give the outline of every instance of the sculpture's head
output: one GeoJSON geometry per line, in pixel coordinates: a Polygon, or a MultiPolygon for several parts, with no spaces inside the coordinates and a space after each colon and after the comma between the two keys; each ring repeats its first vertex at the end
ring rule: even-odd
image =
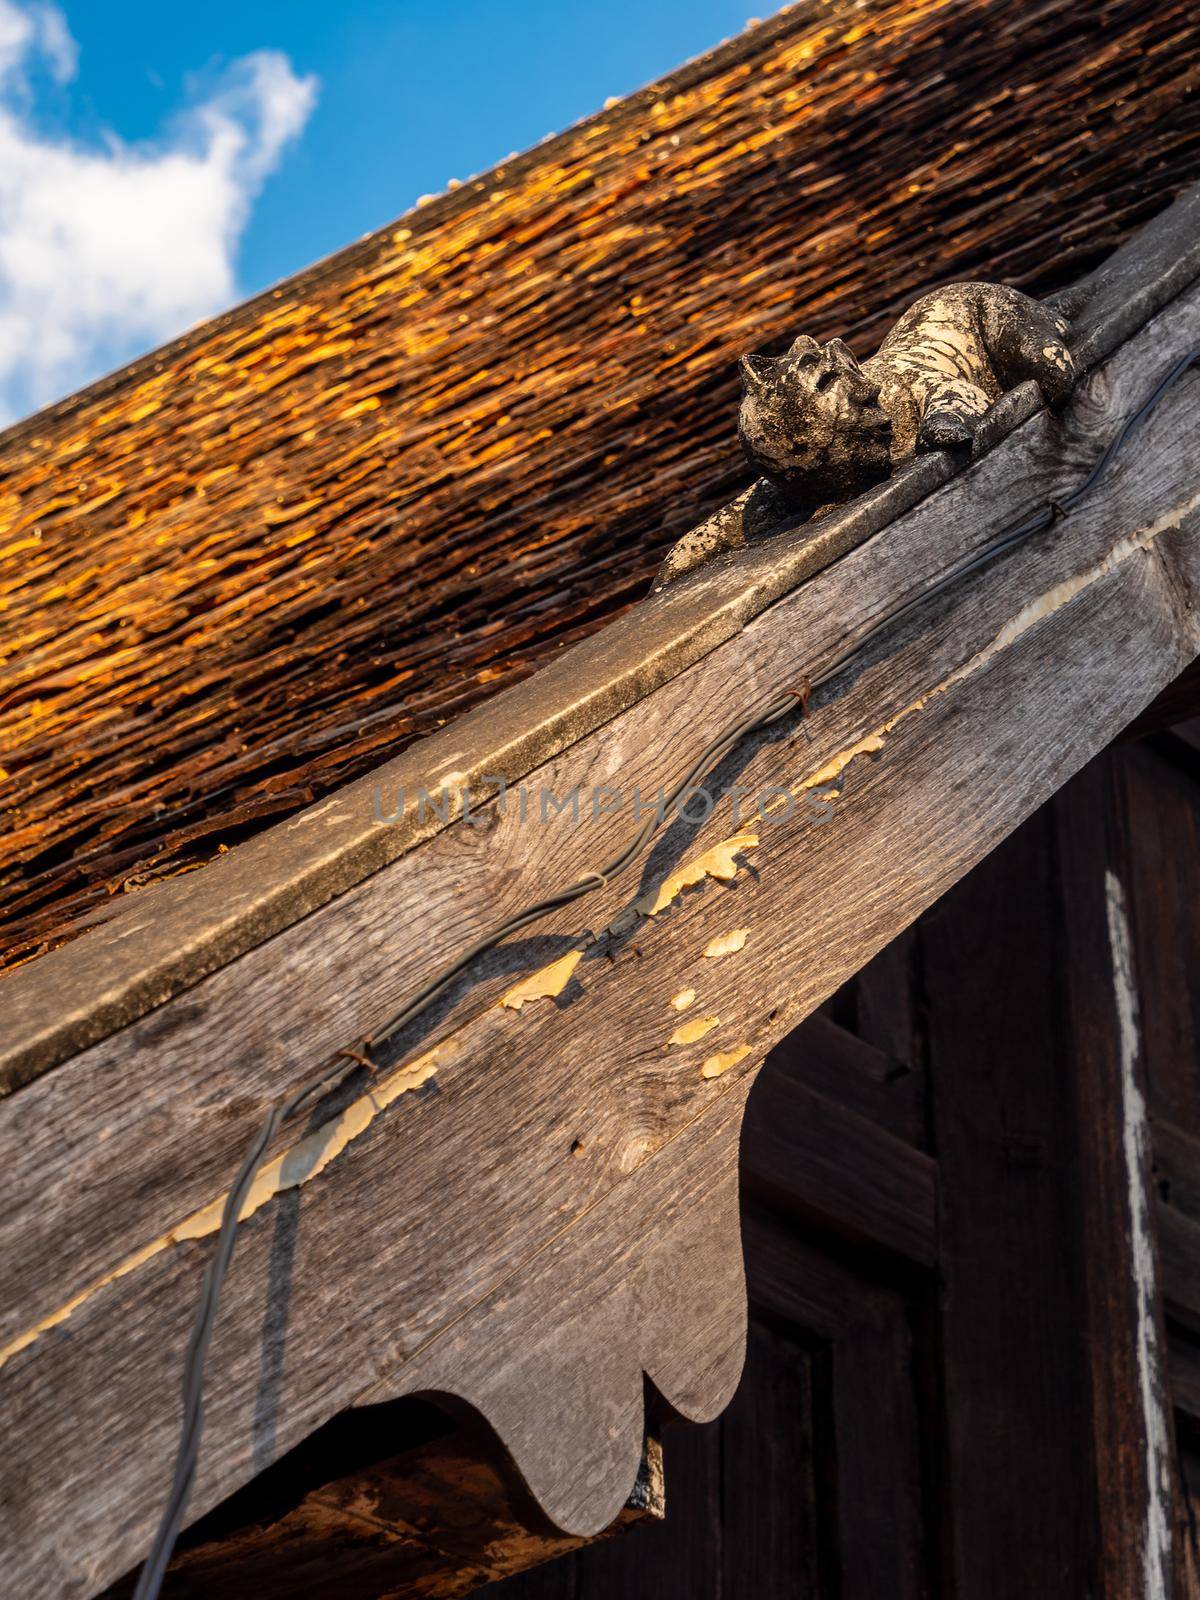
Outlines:
{"type": "Polygon", "coordinates": [[[880,404],[880,386],[869,378],[847,347],[836,339],[823,346],[803,335],[780,357],[746,356],[739,362],[744,389],[739,416],[739,436],[751,464],[796,504],[808,506],[841,503],[889,476],[892,423],[880,404]]]}

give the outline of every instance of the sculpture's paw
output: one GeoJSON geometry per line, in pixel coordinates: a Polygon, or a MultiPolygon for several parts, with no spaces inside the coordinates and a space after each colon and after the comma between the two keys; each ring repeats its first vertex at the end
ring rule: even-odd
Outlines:
{"type": "Polygon", "coordinates": [[[1069,350],[1060,339],[1051,338],[1042,345],[1040,353],[1041,359],[1036,371],[1037,381],[1046,400],[1052,405],[1062,404],[1069,397],[1076,383],[1076,376],[1073,359],[1069,350]]]}
{"type": "Polygon", "coordinates": [[[917,443],[920,450],[959,450],[970,447],[974,437],[972,421],[956,409],[939,409],[927,413],[920,424],[917,443]]]}
{"type": "Polygon", "coordinates": [[[998,354],[997,370],[1006,388],[1014,386],[1024,379],[1033,377],[1047,403],[1055,407],[1065,402],[1075,388],[1076,374],[1072,357],[1064,337],[1070,328],[1063,317],[1045,306],[1014,294],[1015,314],[1002,331],[998,354]]]}

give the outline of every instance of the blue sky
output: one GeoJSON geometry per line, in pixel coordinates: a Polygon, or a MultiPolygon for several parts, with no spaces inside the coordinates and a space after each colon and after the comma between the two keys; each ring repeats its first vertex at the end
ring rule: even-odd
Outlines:
{"type": "Polygon", "coordinates": [[[742,29],[754,0],[614,0],[581,8],[547,0],[329,3],[213,0],[201,5],[0,0],[0,422],[55,398],[178,331],[391,220],[416,200],[530,145],[742,29]]]}

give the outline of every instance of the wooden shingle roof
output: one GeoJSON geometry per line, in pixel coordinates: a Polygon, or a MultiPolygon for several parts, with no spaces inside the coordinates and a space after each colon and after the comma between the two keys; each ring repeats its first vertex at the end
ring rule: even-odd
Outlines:
{"type": "Polygon", "coordinates": [[[0,855],[0,961],[18,963],[111,911],[126,890],[186,869],[302,807],[522,676],[638,599],[666,545],[745,480],[732,435],[733,357],[800,328],[870,347],[893,312],[934,280],[982,274],[1047,291],[1094,263],[1200,170],[1194,10],[1174,0],[1150,9],[1130,0],[1096,6],[1085,29],[1067,1],[834,4],[802,3],[668,78],[0,437],[0,579],[4,594],[0,753],[7,799],[0,855]]]}

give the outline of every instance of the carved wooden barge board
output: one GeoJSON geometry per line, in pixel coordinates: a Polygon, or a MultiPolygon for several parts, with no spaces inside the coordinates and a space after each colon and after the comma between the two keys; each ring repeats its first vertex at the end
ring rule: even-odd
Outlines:
{"type": "MultiPolygon", "coordinates": [[[[552,1519],[573,1534],[604,1527],[627,1496],[641,1445],[643,1369],[681,1414],[712,1415],[737,1381],[743,1311],[734,1201],[736,1138],[745,1091],[767,1049],[1042,801],[1200,650],[1200,488],[1190,442],[1200,419],[1200,383],[1191,376],[1174,390],[1100,492],[1055,532],[1032,542],[910,627],[838,698],[814,711],[810,745],[792,725],[731,758],[724,781],[795,789],[841,773],[847,788],[829,824],[781,806],[742,843],[735,881],[697,883],[668,910],[589,950],[560,994],[513,1011],[497,1003],[519,977],[562,956],[584,922],[595,928],[734,832],[727,797],[701,826],[672,825],[643,869],[493,956],[404,1042],[407,1066],[282,1169],[285,1184],[312,1172],[245,1222],[211,1358],[205,1447],[192,1513],[199,1513],[346,1404],[403,1392],[455,1391],[485,1410],[552,1519]],[[714,1025],[692,1043],[669,1044],[682,1016],[669,1002],[685,986],[714,1025]],[[707,957],[711,940],[745,928],[737,953],[707,957]],[[343,1148],[325,1165],[315,1158],[328,1137],[343,1148]]],[[[0,1495],[13,1525],[4,1556],[9,1593],[86,1595],[129,1566],[145,1547],[173,1450],[179,1362],[205,1257],[206,1218],[268,1101],[384,1016],[480,927],[602,857],[631,827],[629,811],[577,827],[523,824],[513,807],[480,829],[457,822],[350,891],[10,1096],[0,1109],[0,1150],[12,1200],[0,1219],[6,1439],[0,1495]]],[[[749,621],[743,630],[531,772],[529,789],[657,788],[740,706],[805,673],[1018,515],[1075,484],[1158,376],[1200,340],[1200,289],[1191,287],[1090,378],[1062,420],[1033,415],[964,474],[749,621]]],[[[732,567],[694,587],[728,597],[732,567]]],[[[751,586],[770,561],[762,550],[746,558],[751,586]]]]}
{"type": "MultiPolygon", "coordinates": [[[[359,881],[448,824],[445,813],[410,805],[398,825],[381,829],[374,821],[373,792],[451,791],[450,819],[458,815],[457,790],[488,775],[516,781],[733,637],[754,617],[813,573],[890,523],[952,477],[957,465],[942,453],[914,460],[883,486],[816,524],[714,564],[711,569],[647,601],[519,686],[412,747],[373,773],[210,865],[206,872],[145,890],[106,927],[107,937],[55,951],[5,980],[0,990],[7,1026],[0,1040],[0,1095],[148,1010],[359,881]]],[[[1090,280],[1091,298],[1075,319],[1072,344],[1080,372],[1106,356],[1200,273],[1200,188],[1197,184],[1112,256],[1090,280]]],[[[1026,383],[1000,401],[979,433],[978,448],[983,453],[1041,407],[1036,388],[1026,383]]]]}

